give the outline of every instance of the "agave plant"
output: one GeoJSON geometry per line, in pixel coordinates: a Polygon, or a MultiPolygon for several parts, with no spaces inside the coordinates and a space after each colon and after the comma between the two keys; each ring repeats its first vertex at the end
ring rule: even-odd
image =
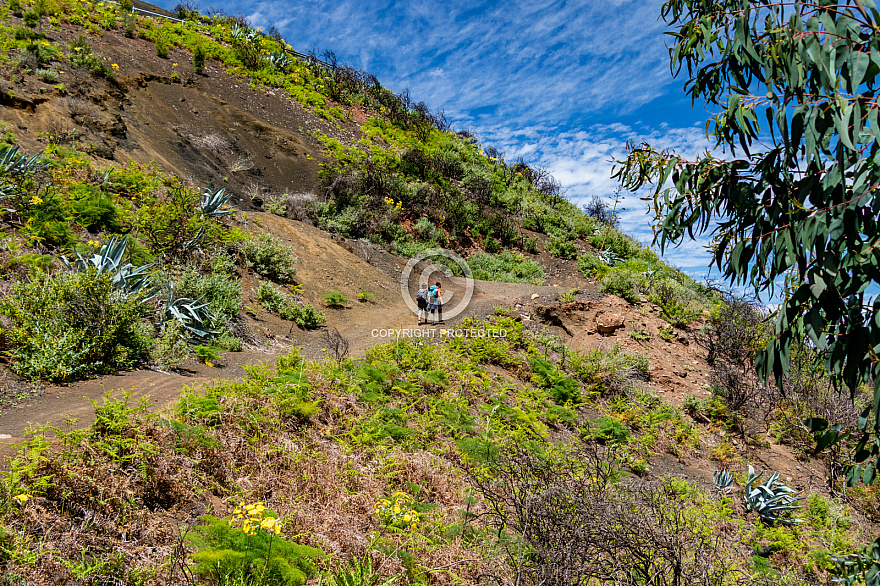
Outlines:
{"type": "MultiPolygon", "coordinates": [[[[0,188],[0,200],[16,195],[17,191],[12,185],[2,185],[0,188]]],[[[0,208],[0,212],[14,212],[14,209],[4,208],[0,208]]]]}
{"type": "Polygon", "coordinates": [[[243,39],[246,38],[247,32],[247,28],[236,25],[231,28],[230,35],[234,41],[239,41],[243,39]]]}
{"type": "Polygon", "coordinates": [[[250,28],[236,25],[230,31],[230,35],[234,41],[246,41],[252,43],[260,38],[261,35],[255,30],[250,28]]]}
{"type": "Polygon", "coordinates": [[[202,213],[207,216],[219,217],[234,213],[235,210],[227,209],[222,209],[228,202],[232,194],[227,194],[225,187],[214,191],[210,185],[203,190],[200,200],[200,205],[202,213]]]}
{"type": "Polygon", "coordinates": [[[614,267],[624,262],[622,258],[618,255],[611,251],[606,250],[599,253],[598,258],[602,262],[610,267],[614,267]]]}
{"type": "Polygon", "coordinates": [[[276,69],[283,70],[287,70],[291,63],[290,57],[286,54],[282,52],[273,52],[268,57],[269,61],[276,69]]]}
{"type": "Polygon", "coordinates": [[[196,300],[185,297],[178,298],[175,293],[173,283],[169,282],[166,303],[161,319],[163,325],[169,321],[176,320],[182,325],[195,337],[201,339],[212,339],[218,332],[209,326],[216,319],[206,303],[200,299],[196,300]]]}
{"type": "Polygon", "coordinates": [[[716,490],[725,495],[730,494],[733,488],[733,475],[729,470],[725,469],[713,471],[713,480],[716,490]]]}
{"type": "Polygon", "coordinates": [[[764,483],[756,484],[764,472],[756,475],[753,467],[749,464],[748,471],[748,477],[743,497],[747,511],[756,511],[765,522],[779,522],[786,525],[801,523],[801,519],[791,518],[783,515],[793,510],[800,509],[801,505],[795,505],[801,498],[795,498],[796,491],[778,481],[779,473],[775,471],[764,483]]]}
{"type": "Polygon", "coordinates": [[[93,269],[99,273],[103,272],[112,273],[112,284],[127,296],[135,294],[142,294],[145,302],[156,295],[157,289],[152,286],[152,276],[146,271],[154,265],[133,266],[131,263],[121,264],[127,245],[127,240],[112,237],[109,242],[103,245],[99,251],[88,258],[82,257],[78,251],[74,251],[77,258],[72,262],[68,261],[66,257],[62,257],[62,262],[69,271],[80,272],[93,269]]]}
{"type": "Polygon", "coordinates": [[[0,153],[0,176],[5,176],[18,177],[36,173],[43,170],[49,166],[49,161],[44,160],[40,155],[35,155],[29,158],[24,154],[19,154],[19,147],[6,147],[0,153]]]}

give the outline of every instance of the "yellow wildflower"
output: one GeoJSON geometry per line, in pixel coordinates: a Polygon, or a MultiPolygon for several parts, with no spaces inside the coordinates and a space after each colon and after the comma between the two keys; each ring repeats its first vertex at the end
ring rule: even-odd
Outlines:
{"type": "Polygon", "coordinates": [[[111,66],[112,69],[118,71],[119,69],[119,65],[115,63],[112,63],[111,66]]]}
{"type": "Polygon", "coordinates": [[[38,205],[42,203],[43,203],[43,199],[38,196],[34,195],[30,200],[30,204],[33,205],[38,205]]]}
{"type": "Polygon", "coordinates": [[[31,494],[25,493],[21,493],[13,498],[18,504],[23,505],[29,500],[33,498],[31,494]]]}

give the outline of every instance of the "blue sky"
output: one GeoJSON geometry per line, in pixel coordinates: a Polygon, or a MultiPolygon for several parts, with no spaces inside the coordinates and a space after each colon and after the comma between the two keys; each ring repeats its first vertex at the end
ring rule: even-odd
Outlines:
{"type": "MultiPolygon", "coordinates": [[[[471,130],[483,144],[495,146],[512,160],[522,156],[528,163],[546,166],[565,185],[569,199],[582,204],[594,194],[609,196],[614,192],[610,159],[623,154],[626,140],[647,141],[657,148],[670,148],[692,158],[710,147],[704,132],[707,114],[701,104],[694,109],[682,93],[683,80],[671,78],[659,0],[506,1],[460,0],[432,1],[264,0],[253,2],[223,0],[211,6],[232,14],[243,13],[253,25],[265,30],[274,25],[298,51],[333,49],[340,61],[373,73],[386,86],[398,92],[408,87],[415,101],[423,101],[434,110],[444,109],[456,130],[471,130]]],[[[666,254],[667,261],[696,277],[706,276],[709,259],[702,242],[688,242],[666,254]]],[[[646,244],[653,238],[645,203],[631,194],[623,201],[622,229],[646,244]]]]}

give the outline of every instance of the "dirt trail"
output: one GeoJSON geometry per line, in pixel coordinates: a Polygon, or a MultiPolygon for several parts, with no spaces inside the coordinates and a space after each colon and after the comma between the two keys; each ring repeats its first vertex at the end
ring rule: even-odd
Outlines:
{"type": "MultiPolygon", "coordinates": [[[[300,222],[262,213],[250,213],[253,223],[293,246],[298,257],[297,278],[305,301],[323,308],[321,296],[329,290],[339,291],[350,300],[344,309],[326,308],[327,324],[325,328],[309,332],[262,310],[256,298],[257,275],[245,275],[243,282],[243,300],[256,343],[240,353],[225,353],[223,368],[215,368],[189,360],[181,373],[166,373],[145,369],[78,382],[67,386],[51,386],[17,405],[5,408],[0,415],[0,441],[19,443],[33,425],[49,425],[64,428],[67,417],[75,418],[78,426],[89,425],[95,416],[91,401],[99,401],[107,390],[131,392],[133,398],[149,397],[150,406],[158,410],[172,404],[184,386],[201,386],[218,379],[237,379],[244,375],[243,365],[258,362],[272,364],[280,354],[300,345],[306,358],[317,360],[324,358],[325,331],[335,329],[350,342],[350,356],[362,356],[369,347],[394,340],[397,329],[417,329],[416,318],[401,294],[400,275],[407,261],[369,243],[347,241],[300,222]],[[357,301],[357,294],[361,288],[375,296],[366,302],[357,301]]],[[[434,336],[439,339],[441,329],[454,329],[466,316],[491,314],[497,305],[521,305],[525,313],[533,306],[557,301],[560,289],[556,287],[476,281],[473,295],[465,311],[438,327],[422,326],[425,331],[434,330],[434,336]]],[[[436,273],[430,276],[430,281],[441,280],[455,302],[463,297],[465,280],[436,273]]],[[[597,296],[595,289],[583,282],[587,295],[597,296]]],[[[12,447],[0,448],[0,455],[12,453],[12,447]]]]}

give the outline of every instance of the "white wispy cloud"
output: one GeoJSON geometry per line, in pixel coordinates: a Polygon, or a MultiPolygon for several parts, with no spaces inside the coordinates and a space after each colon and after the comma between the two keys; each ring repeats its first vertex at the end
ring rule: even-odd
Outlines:
{"type": "Polygon", "coordinates": [[[350,64],[378,74],[382,82],[398,91],[409,87],[417,98],[466,120],[475,109],[491,108],[494,116],[530,123],[543,119],[555,121],[602,110],[625,111],[659,96],[669,82],[666,51],[659,21],[659,0],[602,2],[583,0],[576,2],[543,1],[475,2],[358,2],[351,0],[290,2],[286,0],[263,0],[254,4],[228,3],[226,11],[243,11],[254,24],[265,29],[274,24],[298,49],[329,48],[350,64]]]}

